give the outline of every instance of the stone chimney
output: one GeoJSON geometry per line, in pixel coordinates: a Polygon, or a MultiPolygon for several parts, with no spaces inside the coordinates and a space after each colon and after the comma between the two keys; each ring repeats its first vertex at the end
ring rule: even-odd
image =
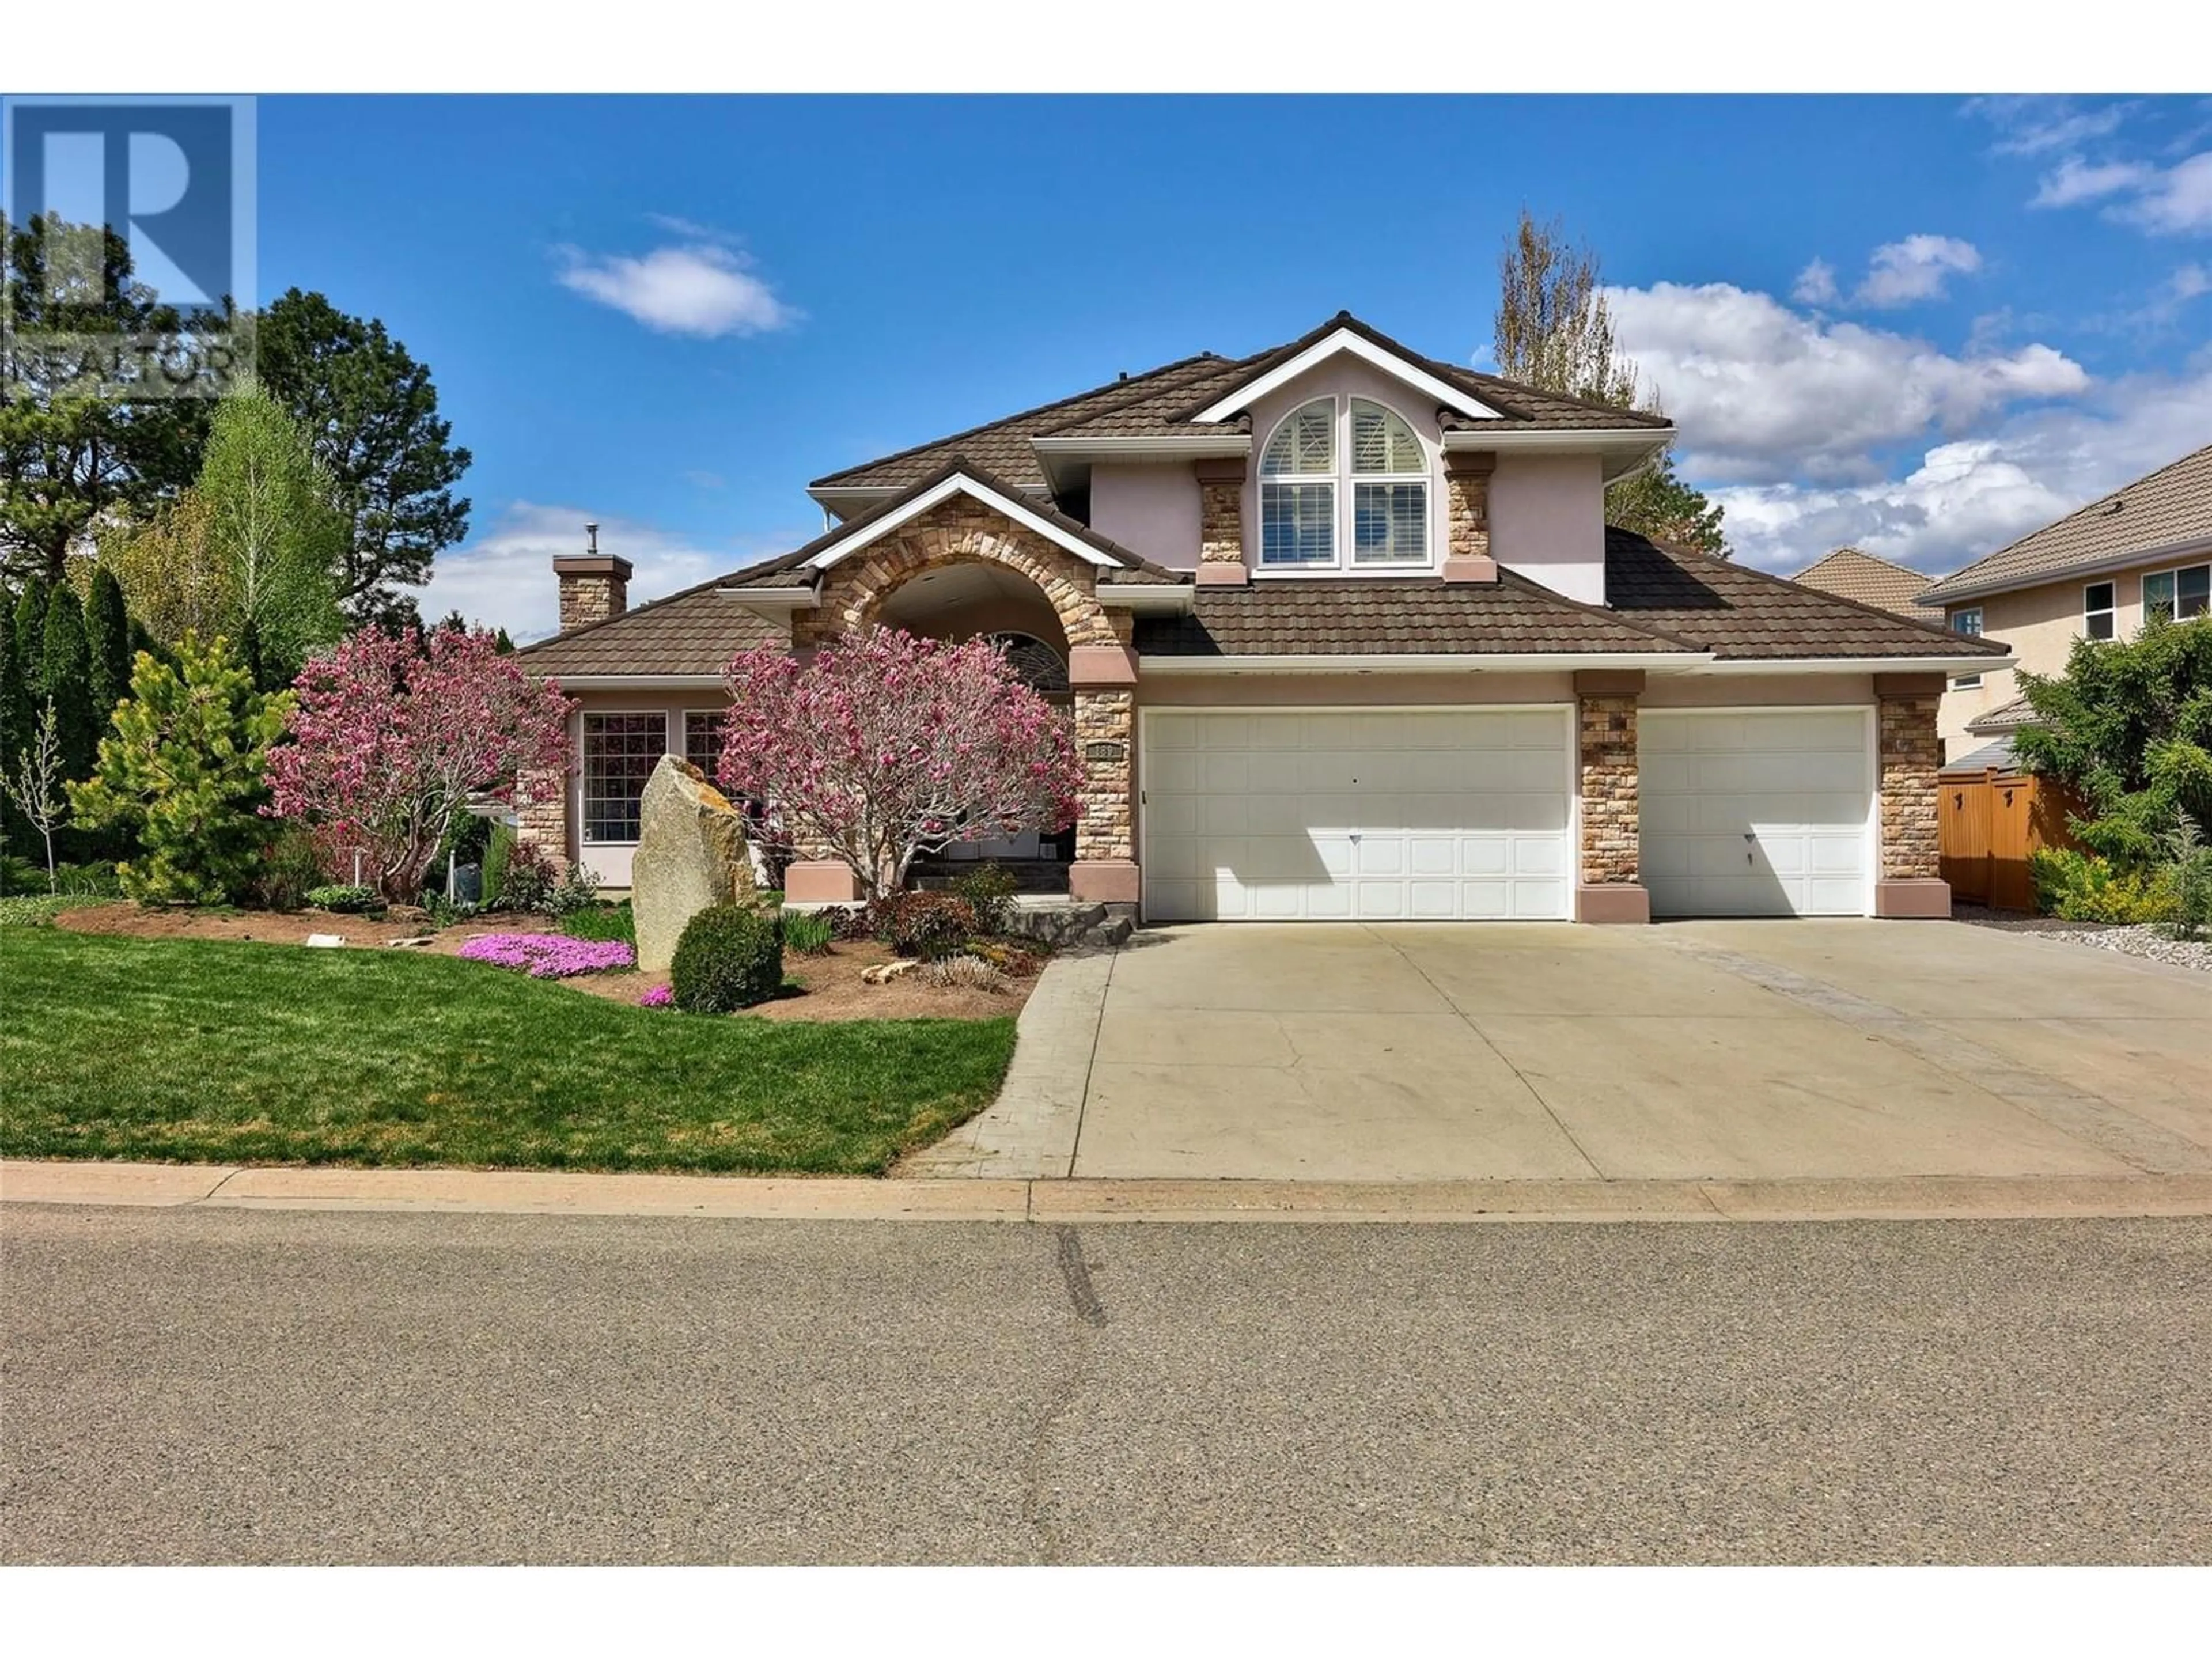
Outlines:
{"type": "Polygon", "coordinates": [[[587,524],[587,551],[580,556],[556,556],[552,561],[559,587],[559,623],[562,633],[618,616],[626,610],[628,583],[634,572],[631,564],[621,556],[600,554],[598,546],[598,524],[587,524]]]}
{"type": "Polygon", "coordinates": [[[1493,452],[1450,452],[1445,456],[1448,544],[1441,573],[1443,581],[1455,583],[1498,581],[1498,568],[1491,546],[1490,489],[1497,459],[1493,452]]]}

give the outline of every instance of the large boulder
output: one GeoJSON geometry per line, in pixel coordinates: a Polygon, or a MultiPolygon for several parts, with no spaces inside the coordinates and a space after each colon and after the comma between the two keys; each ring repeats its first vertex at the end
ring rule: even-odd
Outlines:
{"type": "Polygon", "coordinates": [[[757,887],[742,815],[696,768],[673,755],[661,757],[649,780],[641,799],[640,839],[633,859],[632,899],[639,969],[650,972],[668,969],[684,928],[693,915],[710,906],[749,899],[757,887]]]}

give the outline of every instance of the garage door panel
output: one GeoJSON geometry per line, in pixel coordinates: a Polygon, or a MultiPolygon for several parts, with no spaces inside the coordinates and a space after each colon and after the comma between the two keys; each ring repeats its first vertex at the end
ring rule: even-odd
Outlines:
{"type": "Polygon", "coordinates": [[[1542,710],[1184,711],[1146,719],[1143,756],[1146,908],[1156,919],[1561,917],[1568,911],[1571,811],[1570,712],[1564,707],[1542,710]],[[1154,751],[1154,722],[1174,740],[1154,751]]]}
{"type": "Polygon", "coordinates": [[[1655,915],[1861,915],[1869,909],[1871,880],[1869,732],[1865,710],[1845,708],[1830,710],[1701,714],[1647,709],[1640,721],[1642,870],[1655,915]]]}

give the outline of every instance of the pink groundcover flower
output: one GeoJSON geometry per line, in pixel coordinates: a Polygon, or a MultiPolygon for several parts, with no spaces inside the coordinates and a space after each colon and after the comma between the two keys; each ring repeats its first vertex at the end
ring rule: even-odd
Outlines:
{"type": "Polygon", "coordinates": [[[464,958],[526,973],[534,978],[552,979],[632,966],[635,959],[631,946],[618,941],[587,940],[544,933],[493,933],[470,939],[458,952],[464,958]]]}
{"type": "Polygon", "coordinates": [[[669,986],[663,985],[649,988],[638,1000],[640,1006],[649,1008],[666,1007],[672,1006],[672,988],[669,986]]]}

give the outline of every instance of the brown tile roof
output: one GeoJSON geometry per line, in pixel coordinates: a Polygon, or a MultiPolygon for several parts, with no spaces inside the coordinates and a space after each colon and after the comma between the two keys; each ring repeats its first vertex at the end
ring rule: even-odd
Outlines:
{"type": "Polygon", "coordinates": [[[1139,617],[1133,640],[1140,655],[1181,657],[1318,655],[1695,652],[1698,647],[1618,618],[1604,609],[1580,605],[1507,571],[1496,584],[1447,584],[1435,579],[1376,578],[1316,580],[1259,580],[1243,587],[1200,587],[1189,615],[1139,617]]]}
{"type": "Polygon", "coordinates": [[[1790,578],[1795,582],[1896,614],[1932,623],[1940,614],[1919,605],[1917,597],[1932,584],[1932,577],[1849,546],[1835,550],[1790,578]]]}
{"type": "Polygon", "coordinates": [[[2154,471],[1956,572],[1935,585],[1925,597],[1934,602],[2034,584],[2078,568],[2123,562],[2130,555],[2212,538],[2212,446],[2207,446],[2154,471]]]}
{"type": "Polygon", "coordinates": [[[841,523],[797,550],[750,567],[722,580],[727,586],[772,587],[794,586],[812,579],[803,568],[811,558],[956,475],[963,476],[1003,496],[1014,500],[1067,533],[1118,562],[1114,568],[1100,568],[1097,580],[1105,584],[1190,583],[1190,572],[1176,572],[1147,561],[1058,509],[1048,500],[1040,499],[964,456],[955,455],[866,511],[841,523]]]}
{"type": "Polygon", "coordinates": [[[532,675],[556,677],[586,675],[718,675],[737,653],[763,642],[789,643],[788,627],[779,618],[747,607],[738,598],[719,591],[730,579],[718,578],[517,650],[515,655],[532,675]]]}
{"type": "Polygon", "coordinates": [[[1985,711],[1969,722],[1966,730],[1972,734],[2008,733],[2033,720],[2036,717],[2027,696],[2023,695],[2008,702],[1985,711]]]}
{"type": "Polygon", "coordinates": [[[2000,641],[1952,635],[1938,622],[1910,619],[1692,550],[1662,545],[1615,526],[1607,530],[1607,604],[1622,618],[1698,641],[1723,659],[1796,659],[1986,654],[2001,657],[2009,649],[2000,641]]]}
{"type": "MultiPolygon", "coordinates": [[[[1629,411],[1548,392],[1425,357],[1343,312],[1295,341],[1233,361],[1206,353],[817,478],[813,489],[903,486],[960,453],[989,469],[1024,492],[1039,495],[1049,489],[1030,443],[1036,437],[1176,436],[1249,430],[1246,416],[1200,427],[1190,416],[1341,328],[1355,332],[1498,410],[1506,425],[1516,428],[1579,430],[1670,426],[1665,417],[1629,411]]],[[[1492,425],[1447,412],[1446,427],[1492,425]]]]}

